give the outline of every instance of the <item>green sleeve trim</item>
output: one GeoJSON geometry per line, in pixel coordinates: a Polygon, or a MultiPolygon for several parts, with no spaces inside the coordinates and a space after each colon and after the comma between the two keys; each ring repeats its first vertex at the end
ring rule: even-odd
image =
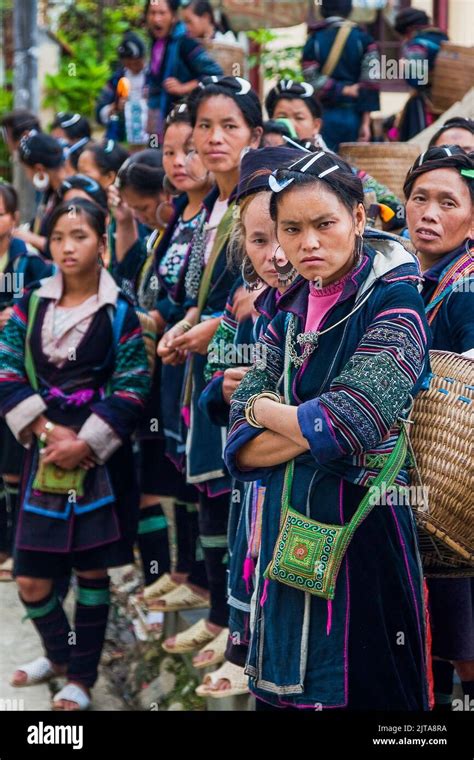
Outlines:
{"type": "Polygon", "coordinates": [[[79,586],[77,592],[77,602],[86,606],[91,606],[108,605],[110,602],[110,589],[90,589],[79,586]]]}
{"type": "Polygon", "coordinates": [[[167,529],[168,525],[167,518],[164,516],[152,516],[147,518],[139,520],[138,530],[138,534],[141,535],[155,531],[167,529]]]}

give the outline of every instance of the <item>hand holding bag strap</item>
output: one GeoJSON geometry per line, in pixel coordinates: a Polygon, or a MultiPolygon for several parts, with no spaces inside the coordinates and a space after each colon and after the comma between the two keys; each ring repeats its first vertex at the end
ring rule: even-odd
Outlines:
{"type": "Polygon", "coordinates": [[[30,297],[28,308],[28,320],[25,344],[25,359],[24,361],[25,369],[30,385],[36,392],[39,388],[31,348],[31,336],[37,313],[40,300],[37,294],[33,292],[30,297]]]}
{"type": "Polygon", "coordinates": [[[340,60],[346,42],[355,24],[346,20],[341,26],[338,31],[335,38],[328,57],[325,62],[320,72],[325,76],[330,77],[340,60]]]}

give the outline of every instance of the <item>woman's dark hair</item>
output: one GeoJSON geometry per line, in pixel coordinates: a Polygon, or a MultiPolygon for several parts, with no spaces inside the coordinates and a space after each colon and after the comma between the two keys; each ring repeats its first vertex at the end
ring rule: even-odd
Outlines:
{"type": "Polygon", "coordinates": [[[288,137],[292,137],[289,127],[280,120],[268,120],[263,123],[263,135],[272,134],[276,134],[288,137]]]}
{"type": "Polygon", "coordinates": [[[77,170],[79,157],[89,144],[91,141],[90,139],[85,137],[86,138],[82,138],[67,148],[66,151],[67,158],[72,167],[77,170]]]}
{"type": "Polygon", "coordinates": [[[33,167],[37,164],[41,164],[47,168],[52,169],[58,168],[64,161],[64,153],[63,148],[57,140],[50,135],[44,133],[32,131],[21,139],[19,147],[19,157],[21,162],[28,166],[33,167]]]}
{"type": "Polygon", "coordinates": [[[48,225],[48,238],[50,238],[59,219],[66,214],[70,215],[73,210],[77,214],[82,214],[86,218],[87,222],[100,239],[105,234],[106,228],[106,212],[95,203],[86,199],[79,198],[68,201],[63,201],[55,208],[51,215],[48,225]]]}
{"type": "Polygon", "coordinates": [[[358,204],[364,202],[364,192],[362,182],[353,172],[350,166],[345,161],[335,154],[318,151],[319,158],[315,158],[315,154],[304,156],[286,169],[278,169],[274,174],[276,181],[283,189],[278,192],[272,192],[270,204],[270,213],[273,220],[277,220],[278,203],[285,194],[297,187],[307,186],[310,193],[310,187],[320,183],[338,197],[347,209],[351,213],[358,204]],[[308,169],[305,168],[311,158],[316,159],[308,169]],[[332,168],[337,165],[337,169],[332,168]]]}
{"type": "Polygon", "coordinates": [[[212,24],[216,27],[218,27],[215,16],[213,7],[209,1],[210,0],[182,0],[181,5],[184,8],[189,9],[197,16],[201,17],[207,14],[210,18],[212,24]]]}
{"type": "Polygon", "coordinates": [[[349,16],[352,10],[352,0],[322,0],[321,9],[321,14],[324,18],[328,18],[332,16],[340,16],[346,18],[349,16]]]}
{"type": "Polygon", "coordinates": [[[18,209],[18,198],[17,193],[15,189],[11,184],[0,181],[0,196],[3,200],[5,211],[5,213],[13,215],[18,209]]]}
{"type": "MultiPolygon", "coordinates": [[[[164,0],[168,6],[169,10],[173,13],[177,13],[182,4],[181,0],[164,0]]],[[[151,5],[155,4],[155,0],[147,0],[144,10],[144,16],[146,16],[151,5]]]]}
{"type": "Polygon", "coordinates": [[[31,112],[25,109],[16,109],[3,115],[0,119],[0,125],[5,128],[11,131],[12,138],[16,141],[20,139],[23,133],[34,129],[37,133],[41,131],[40,123],[37,116],[31,112]]]}
{"type": "Polygon", "coordinates": [[[262,126],[263,122],[262,108],[258,97],[251,87],[250,83],[241,78],[228,76],[221,77],[214,76],[205,78],[189,97],[188,102],[192,127],[196,124],[199,107],[203,102],[214,96],[223,95],[232,99],[239,108],[246,123],[252,129],[262,126]]]}
{"type": "Polygon", "coordinates": [[[163,182],[165,177],[165,173],[162,166],[162,152],[154,149],[147,149],[134,154],[123,165],[118,172],[116,183],[120,189],[124,189],[129,188],[138,194],[144,197],[154,197],[163,191],[163,182]]]}
{"type": "Polygon", "coordinates": [[[90,152],[93,156],[96,164],[101,174],[104,175],[111,171],[117,173],[120,168],[129,156],[129,152],[118,143],[112,140],[107,140],[100,144],[94,143],[88,143],[83,152],[90,152]]]}
{"type": "Polygon", "coordinates": [[[471,196],[471,200],[474,200],[474,153],[468,154],[460,147],[455,145],[441,146],[430,148],[418,157],[408,172],[403,188],[406,199],[408,200],[411,194],[416,179],[423,174],[432,171],[440,169],[451,168],[457,171],[462,180],[466,183],[470,191],[471,196]]]}
{"type": "Polygon", "coordinates": [[[305,82],[299,83],[291,80],[281,79],[277,85],[270,90],[265,100],[265,106],[269,116],[272,120],[277,105],[280,100],[302,100],[308,108],[314,118],[321,118],[322,112],[321,106],[317,100],[314,88],[311,84],[305,82]]]}
{"type": "Polygon", "coordinates": [[[90,138],[91,134],[91,128],[88,119],[77,113],[58,112],[55,117],[52,124],[51,129],[60,128],[64,131],[68,138],[75,141],[85,137],[90,138]]]}
{"type": "Polygon", "coordinates": [[[175,105],[167,117],[165,123],[164,130],[164,134],[166,134],[167,129],[174,124],[178,124],[182,123],[191,126],[191,117],[187,103],[182,103],[175,105]]]}
{"type": "Polygon", "coordinates": [[[107,195],[98,182],[88,176],[81,174],[75,174],[65,179],[59,188],[57,194],[62,202],[65,193],[72,189],[80,189],[87,193],[92,201],[99,205],[104,211],[108,211],[107,195]]]}
{"type": "Polygon", "coordinates": [[[453,117],[444,123],[440,129],[435,133],[428,144],[428,148],[436,147],[436,143],[444,132],[454,128],[463,129],[474,135],[474,120],[460,117],[453,117]]]}
{"type": "Polygon", "coordinates": [[[420,27],[428,25],[430,20],[425,11],[410,7],[405,7],[396,14],[395,18],[394,29],[398,34],[403,35],[410,27],[420,27]]]}

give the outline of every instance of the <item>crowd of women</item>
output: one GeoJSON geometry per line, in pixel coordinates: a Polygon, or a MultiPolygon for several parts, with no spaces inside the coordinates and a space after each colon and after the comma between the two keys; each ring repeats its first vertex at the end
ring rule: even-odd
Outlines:
{"type": "Polygon", "coordinates": [[[141,557],[145,588],[135,601],[148,611],[148,629],[159,635],[165,615],[178,610],[204,610],[200,621],[162,643],[168,653],[192,653],[195,668],[221,666],[205,675],[197,693],[215,697],[253,692],[258,710],[331,709],[429,710],[433,705],[432,677],[436,709],[449,709],[455,667],[466,695],[473,696],[474,648],[472,580],[424,581],[412,508],[405,502],[373,505],[371,486],[408,484],[407,420],[412,401],[429,376],[429,348],[467,354],[474,349],[474,250],[473,245],[474,123],[457,119],[441,128],[407,174],[404,200],[321,145],[321,114],[313,85],[281,80],[265,99],[270,122],[264,124],[260,98],[242,77],[204,77],[164,119],[162,146],[131,153],[110,138],[98,143],[67,131],[81,123],[80,115],[58,114],[54,135],[43,133],[34,118],[14,113],[6,126],[8,140],[41,197],[30,232],[17,228],[17,196],[12,186],[0,183],[0,436],[0,541],[3,580],[13,571],[22,604],[41,638],[45,655],[18,667],[11,684],[24,687],[64,674],[68,683],[53,698],[53,709],[87,709],[97,674],[110,606],[109,569],[133,563],[135,545],[141,557]],[[74,645],[63,603],[72,570],[75,574],[74,645]],[[164,497],[172,499],[177,558],[172,564],[164,497]],[[78,151],[66,150],[57,139],[86,139],[78,151]],[[381,214],[366,218],[375,203],[381,214]]]}

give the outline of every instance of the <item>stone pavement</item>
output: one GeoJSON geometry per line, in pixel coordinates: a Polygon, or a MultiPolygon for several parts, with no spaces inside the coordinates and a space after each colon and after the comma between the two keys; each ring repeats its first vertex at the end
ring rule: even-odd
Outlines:
{"type": "MultiPolygon", "coordinates": [[[[14,688],[9,683],[10,677],[19,664],[25,663],[41,655],[42,651],[35,629],[30,621],[21,622],[24,611],[19,601],[15,582],[5,583],[1,582],[0,590],[0,710],[50,711],[51,684],[41,684],[25,688],[14,688]]],[[[93,709],[99,711],[120,711],[128,709],[117,695],[111,693],[108,682],[101,675],[93,691],[93,709]]],[[[70,618],[73,595],[69,593],[66,605],[67,614],[70,618]]],[[[63,685],[63,681],[55,681],[59,688],[63,685]]]]}

